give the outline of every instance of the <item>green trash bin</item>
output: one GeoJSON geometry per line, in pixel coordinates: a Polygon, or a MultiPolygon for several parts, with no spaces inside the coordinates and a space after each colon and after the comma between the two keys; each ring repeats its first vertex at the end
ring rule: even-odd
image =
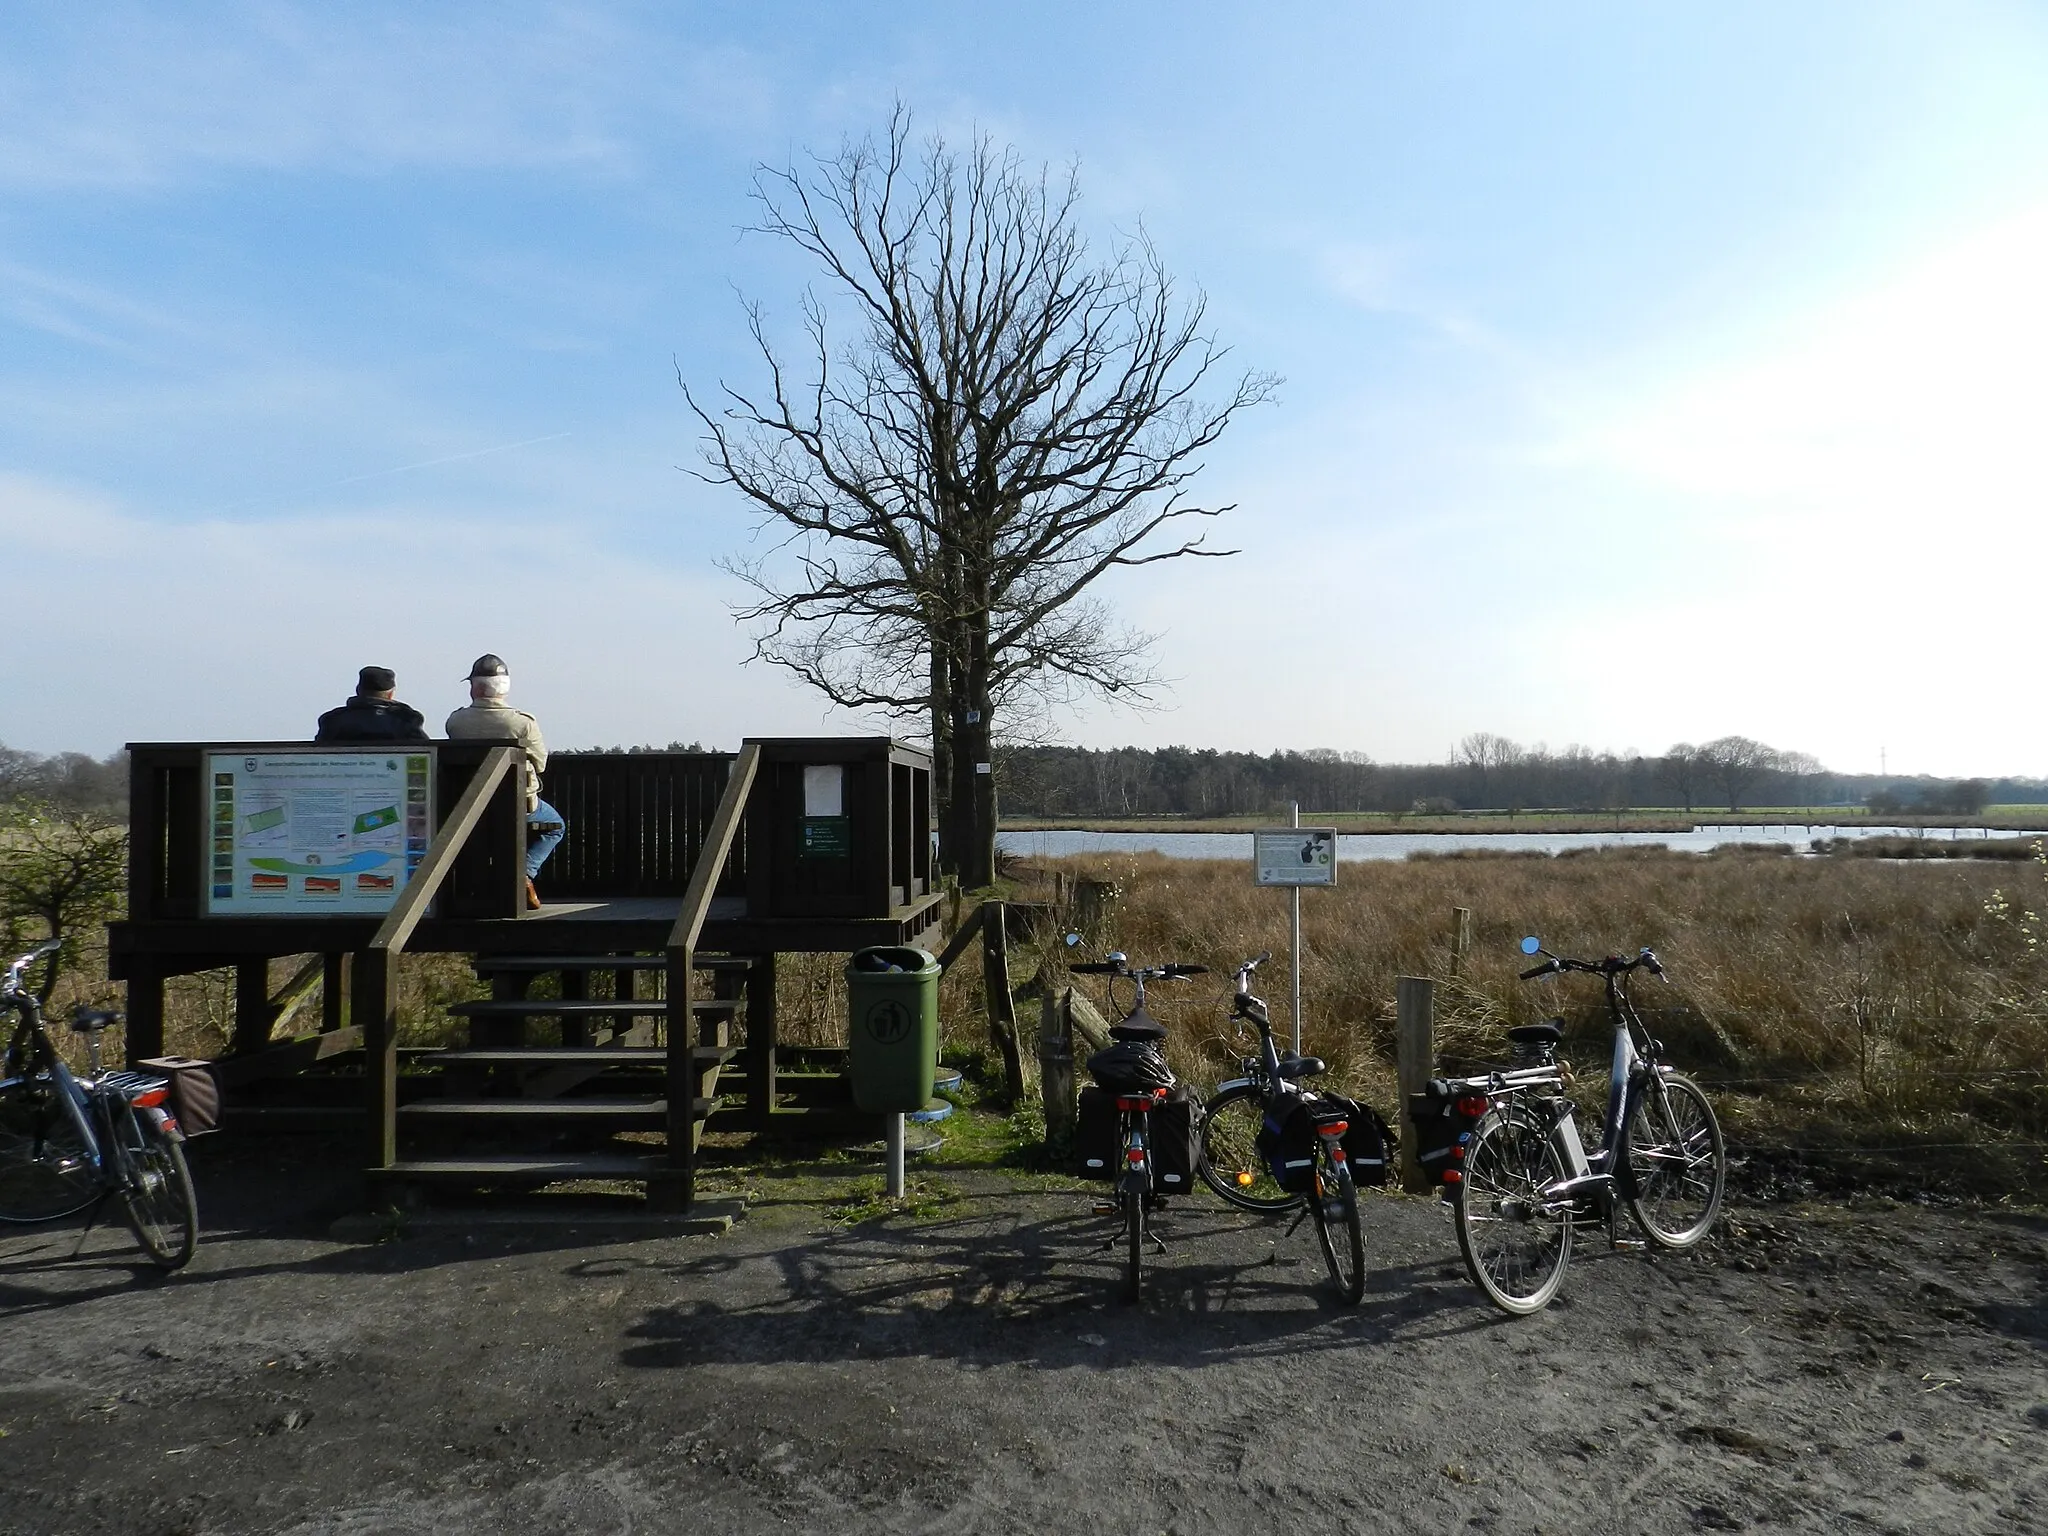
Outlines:
{"type": "Polygon", "coordinates": [[[923,1110],[932,1098],[938,1047],[937,1000],[940,968],[934,955],[912,947],[874,947],[854,953],[845,970],[849,999],[849,1065],[855,1106],[868,1113],[909,1113],[923,1110]]]}

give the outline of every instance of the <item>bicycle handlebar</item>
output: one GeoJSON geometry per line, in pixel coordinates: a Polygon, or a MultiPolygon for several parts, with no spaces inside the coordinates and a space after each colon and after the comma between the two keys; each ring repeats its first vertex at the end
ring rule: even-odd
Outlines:
{"type": "Polygon", "coordinates": [[[1109,975],[1133,979],[1170,980],[1208,973],[1206,966],[1188,963],[1170,963],[1164,966],[1147,968],[1129,968],[1115,961],[1071,963],[1068,968],[1071,973],[1109,975]]]}
{"type": "Polygon", "coordinates": [[[1556,973],[1575,972],[1612,976],[1628,974],[1640,969],[1647,969],[1668,983],[1668,977],[1653,950],[1645,946],[1631,961],[1616,955],[1611,955],[1596,963],[1555,956],[1548,958],[1541,964],[1519,973],[1519,979],[1525,981],[1556,973]]]}
{"type": "Polygon", "coordinates": [[[59,951],[62,947],[62,939],[53,938],[43,942],[30,951],[17,957],[6,966],[4,980],[0,980],[0,997],[18,991],[22,973],[32,964],[59,951]]]}

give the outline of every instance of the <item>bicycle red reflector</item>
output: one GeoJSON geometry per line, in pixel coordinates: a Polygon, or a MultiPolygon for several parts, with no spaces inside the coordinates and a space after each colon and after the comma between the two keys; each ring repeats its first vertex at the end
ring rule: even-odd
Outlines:
{"type": "Polygon", "coordinates": [[[1341,1136],[1348,1131],[1348,1121],[1338,1120],[1321,1123],[1319,1129],[1324,1135],[1341,1136]]]}
{"type": "Polygon", "coordinates": [[[1145,1161],[1145,1152],[1143,1148],[1134,1146],[1126,1150],[1127,1163],[1138,1164],[1145,1161]]]}
{"type": "Polygon", "coordinates": [[[1471,1095],[1459,1098],[1456,1103],[1457,1112],[1461,1115],[1470,1118],[1477,1118],[1485,1114],[1489,1107],[1489,1099],[1483,1095],[1471,1095]]]}
{"type": "Polygon", "coordinates": [[[1444,1184],[1451,1185],[1457,1185],[1462,1183],[1462,1172],[1453,1169],[1443,1171],[1441,1177],[1444,1184]]]}
{"type": "Polygon", "coordinates": [[[145,1108],[156,1108],[168,1101],[169,1090],[167,1086],[148,1090],[137,1096],[131,1101],[134,1106],[145,1108]]]}
{"type": "Polygon", "coordinates": [[[1116,1107],[1122,1112],[1136,1112],[1149,1111],[1155,1107],[1155,1101],[1149,1097],[1136,1098],[1132,1097],[1119,1097],[1116,1101],[1116,1107]]]}

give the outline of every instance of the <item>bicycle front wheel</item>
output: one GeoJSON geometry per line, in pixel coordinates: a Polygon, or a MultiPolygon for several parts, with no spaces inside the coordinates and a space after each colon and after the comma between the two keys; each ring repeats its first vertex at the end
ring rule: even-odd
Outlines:
{"type": "Polygon", "coordinates": [[[1264,1110],[1263,1097],[1256,1088],[1248,1084],[1226,1090],[1204,1105],[1197,1170],[1203,1181],[1226,1202],[1248,1210],[1270,1213],[1294,1208],[1305,1197],[1285,1190],[1273,1179],[1257,1146],[1264,1110]]]}
{"type": "Polygon", "coordinates": [[[1319,1240],[1331,1279],[1344,1306],[1358,1305],[1364,1293],[1366,1272],[1362,1223],[1357,1190],[1348,1166],[1332,1157],[1327,1145],[1322,1145],[1317,1156],[1316,1189],[1310,1202],[1319,1240]]]}
{"type": "Polygon", "coordinates": [[[0,1087],[0,1221],[22,1223],[50,1221],[75,1213],[93,1202],[99,1194],[99,1182],[92,1152],[54,1082],[46,1077],[30,1077],[0,1087]]]}
{"type": "Polygon", "coordinates": [[[151,1260],[166,1271],[179,1269],[191,1260],[199,1238],[196,1197],[181,1146],[153,1117],[123,1103],[113,1111],[122,1180],[121,1195],[126,1222],[151,1260]]]}
{"type": "Polygon", "coordinates": [[[1716,1115],[1701,1088],[1679,1074],[1662,1074],[1649,1080],[1632,1107],[1620,1138],[1617,1162],[1629,1170],[1624,1196],[1631,1218],[1649,1241],[1666,1250],[1684,1250],[1697,1244],[1711,1228],[1724,1195],[1726,1175],[1726,1148],[1716,1115]]]}
{"type": "Polygon", "coordinates": [[[1455,1226],[1470,1278],[1495,1306],[1512,1315],[1528,1315],[1546,1306],[1561,1285],[1572,1247],[1572,1218],[1568,1206],[1546,1204],[1540,1191],[1567,1177],[1561,1158],[1545,1130],[1523,1116],[1496,1113],[1479,1122],[1470,1141],[1454,1203],[1455,1226]]]}

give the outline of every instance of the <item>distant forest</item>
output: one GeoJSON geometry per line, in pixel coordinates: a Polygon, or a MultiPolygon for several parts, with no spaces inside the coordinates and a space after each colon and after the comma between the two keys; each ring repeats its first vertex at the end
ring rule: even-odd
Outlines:
{"type": "Polygon", "coordinates": [[[1435,812],[1484,810],[1680,808],[1698,813],[1753,807],[1821,808],[1854,806],[1910,814],[1975,814],[1989,804],[2048,803],[2048,780],[2015,778],[1960,780],[1832,773],[1811,757],[1734,736],[1696,746],[1681,744],[1659,757],[1522,747],[1504,738],[1475,735],[1461,744],[1459,760],[1445,764],[1380,764],[1360,754],[1321,749],[1261,754],[1178,747],[1097,750],[1052,746],[1019,747],[999,754],[996,768],[1003,811],[1006,815],[1100,817],[1144,815],[1206,817],[1273,814],[1298,801],[1304,811],[1435,812]]]}
{"type": "MultiPolygon", "coordinates": [[[[1179,747],[1094,749],[1053,746],[998,747],[995,765],[1003,814],[1034,817],[1235,816],[1273,814],[1298,801],[1305,812],[1414,812],[1667,808],[1707,812],[1749,807],[1824,808],[1853,806],[1904,814],[1974,814],[1991,804],[2048,804],[2048,779],[1948,779],[1832,773],[1806,754],[1780,751],[1742,737],[1675,747],[1660,757],[1620,756],[1573,747],[1554,752],[1483,734],[1466,738],[1454,763],[1378,764],[1362,754],[1320,749],[1262,754],[1179,747]]],[[[77,752],[41,755],[0,746],[0,805],[33,802],[64,811],[126,817],[128,787],[126,753],[99,759],[77,752]]],[[[667,747],[587,749],[598,751],[702,751],[700,743],[671,742],[667,747]]]]}

